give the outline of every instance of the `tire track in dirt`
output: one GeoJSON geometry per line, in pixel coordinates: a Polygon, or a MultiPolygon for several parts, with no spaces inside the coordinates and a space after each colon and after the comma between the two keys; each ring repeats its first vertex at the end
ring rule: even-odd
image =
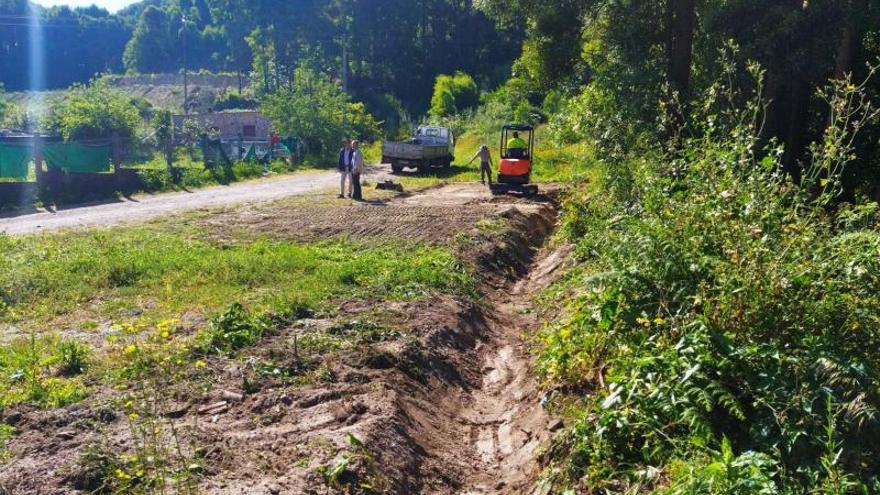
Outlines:
{"type": "Polygon", "coordinates": [[[459,495],[521,494],[529,492],[540,471],[536,456],[538,449],[550,440],[552,419],[541,406],[539,390],[529,350],[523,337],[538,330],[540,323],[534,312],[529,311],[534,295],[549,283],[548,272],[553,274],[560,265],[549,267],[557,262],[557,258],[539,255],[522,278],[511,282],[491,297],[494,328],[480,353],[482,357],[482,386],[472,391],[459,415],[459,421],[470,438],[475,469],[465,479],[459,495]]]}

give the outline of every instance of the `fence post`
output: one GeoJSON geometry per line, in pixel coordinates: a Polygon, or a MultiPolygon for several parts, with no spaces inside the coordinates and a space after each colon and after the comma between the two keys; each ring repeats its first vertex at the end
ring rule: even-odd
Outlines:
{"type": "Polygon", "coordinates": [[[35,133],[32,139],[33,149],[33,159],[35,167],[36,181],[37,179],[38,185],[44,178],[42,166],[43,160],[43,149],[40,135],[39,133],[35,133]]]}
{"type": "Polygon", "coordinates": [[[32,136],[33,154],[33,159],[35,168],[36,184],[36,188],[39,199],[48,204],[51,198],[52,191],[51,178],[47,171],[43,171],[43,163],[44,159],[42,139],[38,131],[32,136]]]}
{"type": "Polygon", "coordinates": [[[163,151],[165,157],[166,165],[168,171],[170,175],[174,176],[174,145],[173,138],[169,138],[162,143],[163,151]]]}
{"type": "Polygon", "coordinates": [[[111,144],[112,148],[111,153],[111,158],[113,166],[114,174],[118,175],[120,173],[122,158],[120,138],[117,132],[114,132],[112,136],[112,140],[111,144]]]}

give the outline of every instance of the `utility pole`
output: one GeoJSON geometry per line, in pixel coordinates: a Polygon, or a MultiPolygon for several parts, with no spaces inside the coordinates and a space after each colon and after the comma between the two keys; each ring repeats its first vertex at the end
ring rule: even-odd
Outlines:
{"type": "Polygon", "coordinates": [[[352,39],[351,34],[351,28],[354,21],[354,6],[352,3],[351,8],[351,17],[345,21],[346,32],[342,42],[342,73],[343,93],[342,126],[345,131],[347,124],[348,100],[349,83],[348,78],[348,46],[352,39]]]}
{"type": "Polygon", "coordinates": [[[183,24],[182,29],[183,51],[183,70],[184,92],[184,114],[188,116],[188,78],[187,55],[187,19],[184,14],[182,18],[183,24]]]}
{"type": "Polygon", "coordinates": [[[345,101],[343,102],[342,117],[342,121],[343,129],[345,129],[347,122],[347,109],[348,105],[347,101],[348,89],[348,70],[347,41],[343,43],[342,52],[342,73],[343,89],[345,101]]]}

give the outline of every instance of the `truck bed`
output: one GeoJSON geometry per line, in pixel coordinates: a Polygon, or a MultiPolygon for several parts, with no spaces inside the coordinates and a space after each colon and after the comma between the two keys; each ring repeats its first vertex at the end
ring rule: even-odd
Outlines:
{"type": "Polygon", "coordinates": [[[383,141],[383,156],[389,159],[397,159],[403,161],[414,161],[429,160],[449,156],[448,145],[444,144],[435,145],[433,144],[418,144],[410,142],[399,142],[383,141]]]}

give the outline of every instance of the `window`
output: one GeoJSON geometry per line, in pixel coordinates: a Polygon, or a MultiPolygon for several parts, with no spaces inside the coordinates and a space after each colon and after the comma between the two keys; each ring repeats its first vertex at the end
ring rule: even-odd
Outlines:
{"type": "Polygon", "coordinates": [[[243,128],[243,136],[246,137],[255,137],[256,135],[256,129],[255,125],[244,125],[243,128]]]}

